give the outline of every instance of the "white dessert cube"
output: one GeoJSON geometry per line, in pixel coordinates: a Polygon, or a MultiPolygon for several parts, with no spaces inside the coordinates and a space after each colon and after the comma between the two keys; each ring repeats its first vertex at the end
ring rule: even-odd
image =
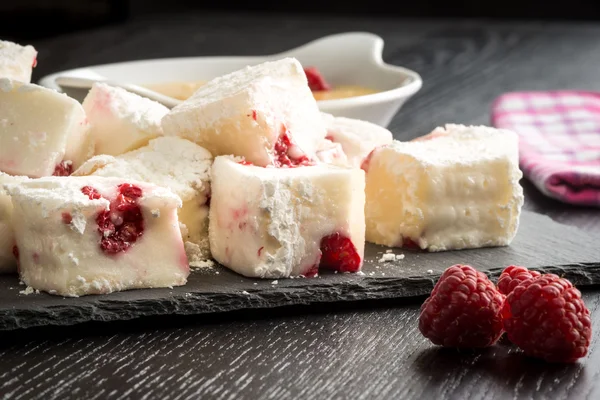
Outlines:
{"type": "Polygon", "coordinates": [[[407,142],[398,142],[376,149],[365,164],[366,177],[366,237],[368,241],[387,246],[412,247],[433,251],[509,245],[517,232],[523,199],[523,192],[519,182],[522,176],[518,162],[518,139],[516,133],[480,126],[447,125],[445,129],[452,133],[425,141],[407,142]]]}
{"type": "Polygon", "coordinates": [[[346,156],[350,166],[360,168],[362,163],[375,148],[392,143],[393,139],[392,133],[387,129],[378,125],[365,121],[356,119],[341,117],[336,117],[326,113],[321,113],[325,122],[327,131],[327,139],[340,144],[346,156]]]}
{"type": "Polygon", "coordinates": [[[355,272],[360,270],[363,262],[365,221],[364,216],[364,170],[324,165],[309,166],[300,168],[263,168],[225,156],[215,157],[212,170],[209,236],[212,255],[221,264],[247,277],[278,278],[317,275],[319,267],[345,272],[355,272]]]}
{"type": "Polygon", "coordinates": [[[91,130],[91,134],[95,142],[95,154],[118,155],[144,146],[152,139],[162,135],[161,119],[169,112],[168,108],[159,103],[127,91],[121,88],[113,87],[103,83],[95,83],[82,103],[87,115],[91,130]]]}
{"type": "Polygon", "coordinates": [[[210,258],[210,254],[208,242],[208,210],[210,195],[210,170],[212,162],[212,156],[207,150],[185,139],[174,137],[160,137],[150,141],[148,145],[133,151],[115,157],[106,155],[94,156],[73,173],[74,176],[84,176],[88,175],[110,177],[116,177],[151,182],[159,186],[169,188],[182,199],[182,206],[179,210],[178,214],[186,249],[191,267],[210,258]]]}
{"type": "Polygon", "coordinates": [[[28,180],[28,177],[18,176],[11,176],[0,172],[0,274],[7,273],[16,272],[16,259],[14,255],[14,250],[15,242],[12,223],[12,203],[10,197],[2,185],[7,184],[16,184],[28,180]]]}
{"type": "Polygon", "coordinates": [[[17,185],[5,185],[13,203],[13,221],[21,279],[26,284],[34,289],[64,296],[78,296],[92,294],[103,294],[127,289],[169,287],[185,284],[189,271],[178,221],[177,210],[182,201],[168,189],[146,183],[117,178],[93,177],[47,177],[21,183],[17,185]]]}
{"type": "Polygon", "coordinates": [[[69,171],[90,155],[92,150],[87,132],[86,118],[85,113],[80,103],[62,93],[33,84],[26,84],[6,78],[0,78],[0,171],[13,175],[23,175],[35,178],[53,175],[68,175],[69,171]]]}
{"type": "Polygon", "coordinates": [[[200,87],[190,98],[174,108],[163,118],[162,125],[166,135],[180,136],[195,142],[204,147],[214,155],[231,155],[240,156],[257,165],[293,166],[310,164],[314,160],[317,147],[325,136],[325,127],[316,102],[308,86],[306,76],[300,63],[291,57],[280,60],[268,62],[240,70],[215,79],[200,87]]]}
{"type": "Polygon", "coordinates": [[[16,80],[25,83],[30,83],[31,80],[32,70],[37,64],[37,51],[30,45],[22,46],[13,42],[0,40],[0,78],[7,78],[16,80]]]}

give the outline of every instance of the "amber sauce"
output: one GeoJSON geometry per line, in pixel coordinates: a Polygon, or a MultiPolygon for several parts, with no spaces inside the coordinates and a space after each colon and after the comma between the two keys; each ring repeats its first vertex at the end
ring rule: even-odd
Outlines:
{"type": "MultiPolygon", "coordinates": [[[[206,81],[184,82],[175,81],[173,82],[169,82],[141,85],[147,88],[168,96],[181,100],[185,100],[191,96],[199,87],[206,83],[206,81]]],[[[377,93],[378,91],[365,87],[354,85],[340,85],[330,90],[324,91],[313,91],[313,95],[316,100],[329,100],[346,98],[360,96],[377,93]]]]}

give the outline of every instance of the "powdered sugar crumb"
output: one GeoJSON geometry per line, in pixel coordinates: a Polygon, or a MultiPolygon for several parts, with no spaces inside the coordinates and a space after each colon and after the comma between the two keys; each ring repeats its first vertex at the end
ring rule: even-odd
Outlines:
{"type": "Polygon", "coordinates": [[[401,260],[405,258],[405,254],[399,254],[397,255],[392,253],[388,251],[384,254],[382,256],[378,261],[380,263],[395,261],[397,261],[401,260]]]}
{"type": "Polygon", "coordinates": [[[39,290],[35,289],[30,286],[27,286],[25,290],[22,290],[18,293],[25,295],[29,295],[34,293],[38,294],[40,293],[39,290]]]}
{"type": "Polygon", "coordinates": [[[273,285],[274,285],[278,284],[278,280],[275,280],[270,283],[273,285]]]}
{"type": "Polygon", "coordinates": [[[189,263],[190,267],[196,268],[200,268],[205,269],[212,268],[215,266],[215,262],[211,260],[202,260],[200,261],[192,261],[189,263]]]}

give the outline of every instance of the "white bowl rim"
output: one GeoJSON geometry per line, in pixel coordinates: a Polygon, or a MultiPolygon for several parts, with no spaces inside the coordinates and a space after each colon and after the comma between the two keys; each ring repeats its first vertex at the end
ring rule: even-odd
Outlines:
{"type": "Polygon", "coordinates": [[[372,54],[374,64],[380,69],[398,73],[406,76],[407,82],[391,89],[380,91],[375,93],[338,99],[318,100],[317,103],[328,108],[342,108],[350,106],[355,106],[375,104],[401,98],[407,98],[415,94],[422,86],[422,77],[416,72],[407,68],[390,64],[384,62],[382,57],[384,41],[380,36],[369,32],[355,31],[329,35],[313,40],[295,48],[271,55],[245,56],[234,55],[230,56],[208,56],[170,57],[150,59],[144,59],[92,65],[61,71],[46,75],[38,80],[39,85],[61,91],[63,90],[54,82],[57,77],[79,71],[92,70],[99,68],[114,67],[124,64],[141,64],[160,61],[171,62],[187,62],[191,60],[220,61],[233,61],[260,62],[288,56],[293,52],[302,48],[311,46],[317,42],[351,36],[358,36],[371,39],[373,43],[372,54]]]}

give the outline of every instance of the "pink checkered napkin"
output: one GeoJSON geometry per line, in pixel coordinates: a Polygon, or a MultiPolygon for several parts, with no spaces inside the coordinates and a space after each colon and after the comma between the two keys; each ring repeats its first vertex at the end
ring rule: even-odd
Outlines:
{"type": "Polygon", "coordinates": [[[518,92],[505,94],[496,99],[492,107],[492,123],[495,127],[513,130],[520,136],[520,164],[524,174],[545,194],[565,202],[575,204],[600,206],[600,93],[577,91],[556,91],[552,92],[518,92]]]}

